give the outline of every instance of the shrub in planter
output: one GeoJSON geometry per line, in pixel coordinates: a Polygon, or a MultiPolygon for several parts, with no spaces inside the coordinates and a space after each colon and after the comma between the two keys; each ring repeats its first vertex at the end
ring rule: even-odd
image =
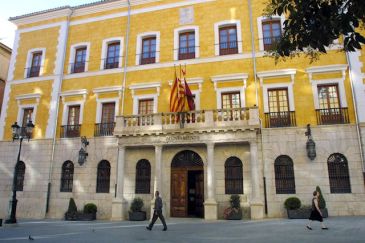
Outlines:
{"type": "Polygon", "coordinates": [[[144,205],[143,199],[139,198],[134,198],[131,204],[129,214],[129,220],[132,221],[142,221],[146,220],[146,212],[144,211],[142,211],[142,209],[144,205]]]}
{"type": "Polygon", "coordinates": [[[288,218],[293,219],[299,219],[308,218],[309,216],[310,211],[309,211],[308,207],[305,207],[301,208],[301,202],[299,198],[295,197],[289,197],[291,198],[287,198],[284,203],[284,207],[288,210],[287,211],[288,218]]]}
{"type": "Polygon", "coordinates": [[[319,199],[318,201],[318,205],[322,213],[322,216],[325,218],[329,217],[328,216],[328,211],[326,207],[326,202],[322,194],[321,190],[319,186],[317,186],[316,189],[316,191],[320,193],[319,199]]]}
{"type": "Polygon", "coordinates": [[[285,200],[284,205],[287,210],[292,210],[299,209],[301,206],[301,202],[299,198],[295,197],[290,197],[285,200]]]}
{"type": "Polygon", "coordinates": [[[77,218],[77,207],[75,202],[73,198],[70,198],[67,212],[65,214],[65,220],[76,220],[77,218]]]}
{"type": "Polygon", "coordinates": [[[242,211],[240,205],[240,196],[238,195],[231,195],[230,200],[230,207],[224,210],[224,218],[228,220],[238,220],[242,219],[242,211]]]}
{"type": "Polygon", "coordinates": [[[88,203],[84,205],[84,211],[78,214],[78,219],[81,220],[95,220],[96,218],[97,206],[95,204],[91,203],[88,203]]]}
{"type": "Polygon", "coordinates": [[[92,203],[87,203],[89,204],[85,204],[84,207],[84,213],[96,213],[97,211],[97,207],[96,205],[92,203]]]}

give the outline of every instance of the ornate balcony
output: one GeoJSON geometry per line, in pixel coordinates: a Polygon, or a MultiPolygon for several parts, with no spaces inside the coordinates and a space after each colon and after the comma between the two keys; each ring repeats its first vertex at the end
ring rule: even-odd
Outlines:
{"type": "Polygon", "coordinates": [[[317,120],[317,124],[320,125],[342,124],[346,124],[350,122],[349,121],[348,108],[332,108],[330,109],[318,109],[316,110],[317,120]]]}
{"type": "Polygon", "coordinates": [[[178,113],[160,113],[143,115],[123,116],[116,117],[116,126],[114,131],[114,135],[119,136],[123,136],[167,133],[171,133],[183,131],[188,132],[197,132],[221,130],[237,130],[254,129],[259,128],[259,116],[258,107],[252,108],[224,109],[203,111],[194,111],[178,113]]]}
{"type": "Polygon", "coordinates": [[[265,113],[266,128],[283,127],[289,127],[296,126],[296,122],[295,113],[294,111],[289,111],[285,112],[275,112],[265,113]]]}
{"type": "Polygon", "coordinates": [[[115,123],[97,123],[99,124],[95,124],[94,135],[95,137],[106,136],[113,136],[114,129],[115,125],[115,123]]]}
{"type": "Polygon", "coordinates": [[[80,137],[80,135],[81,125],[63,125],[65,126],[61,126],[60,137],[63,138],[69,138],[80,137]]]}

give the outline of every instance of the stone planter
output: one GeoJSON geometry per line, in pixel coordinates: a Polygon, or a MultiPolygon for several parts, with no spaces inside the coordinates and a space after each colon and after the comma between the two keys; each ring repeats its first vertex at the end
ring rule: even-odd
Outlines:
{"type": "Polygon", "coordinates": [[[96,220],[96,213],[82,213],[84,212],[70,213],[66,212],[65,215],[65,220],[74,221],[89,221],[96,220]]]}
{"type": "Polygon", "coordinates": [[[240,209],[235,209],[229,208],[225,210],[225,213],[224,218],[228,220],[241,220],[242,218],[242,210],[240,209]]]}
{"type": "Polygon", "coordinates": [[[129,210],[129,220],[132,221],[142,221],[146,220],[146,212],[143,211],[139,212],[130,212],[129,210]]]}
{"type": "Polygon", "coordinates": [[[311,213],[311,208],[307,207],[303,208],[301,208],[294,210],[287,209],[287,214],[289,219],[308,219],[311,213]]]}

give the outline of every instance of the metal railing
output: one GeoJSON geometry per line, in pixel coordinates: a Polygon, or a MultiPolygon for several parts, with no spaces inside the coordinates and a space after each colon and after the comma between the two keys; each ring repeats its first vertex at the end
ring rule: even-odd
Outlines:
{"type": "Polygon", "coordinates": [[[151,51],[147,52],[143,52],[139,54],[137,55],[139,55],[140,65],[142,65],[156,63],[156,61],[157,51],[151,51]]]}
{"type": "Polygon", "coordinates": [[[39,77],[40,73],[41,66],[31,66],[33,67],[26,68],[26,77],[28,78],[35,77],[39,77]]]}
{"type": "Polygon", "coordinates": [[[94,136],[96,137],[105,136],[113,136],[114,128],[115,128],[115,124],[114,122],[112,123],[101,123],[95,124],[94,132],[94,136]]]}
{"type": "Polygon", "coordinates": [[[269,37],[266,37],[261,40],[263,40],[264,48],[265,51],[269,51],[276,47],[277,43],[280,41],[281,37],[282,36],[273,36],[269,37]]]}
{"type": "Polygon", "coordinates": [[[71,69],[71,73],[80,73],[85,72],[86,62],[76,62],[74,63],[70,63],[71,69]]]}
{"type": "Polygon", "coordinates": [[[81,125],[63,125],[62,127],[61,125],[60,137],[63,138],[67,138],[80,137],[80,135],[81,125]]]}
{"type": "Polygon", "coordinates": [[[349,121],[348,108],[331,108],[327,109],[318,109],[316,110],[317,124],[320,125],[342,124],[346,124],[350,122],[349,121]]]}
{"type": "Polygon", "coordinates": [[[283,112],[273,112],[265,113],[265,126],[266,128],[281,127],[291,127],[296,126],[296,122],[295,111],[287,111],[283,112]]]}
{"type": "Polygon", "coordinates": [[[233,41],[229,42],[222,42],[216,45],[219,45],[219,54],[222,55],[238,54],[238,46],[239,42],[237,41],[233,41]]]}
{"type": "Polygon", "coordinates": [[[121,62],[119,62],[122,57],[121,56],[118,56],[114,57],[110,57],[103,59],[102,60],[103,64],[103,68],[106,69],[110,69],[119,68],[119,63],[121,62]]]}
{"type": "Polygon", "coordinates": [[[178,59],[181,60],[190,59],[194,59],[195,57],[195,48],[197,47],[193,46],[191,47],[181,47],[177,49],[178,51],[178,59]]]}

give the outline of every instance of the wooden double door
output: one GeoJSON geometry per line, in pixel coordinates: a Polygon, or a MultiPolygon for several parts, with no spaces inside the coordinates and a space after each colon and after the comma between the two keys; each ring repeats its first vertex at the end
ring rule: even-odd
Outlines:
{"type": "Polygon", "coordinates": [[[186,168],[171,168],[171,217],[204,217],[204,172],[203,167],[188,167],[186,168]]]}

